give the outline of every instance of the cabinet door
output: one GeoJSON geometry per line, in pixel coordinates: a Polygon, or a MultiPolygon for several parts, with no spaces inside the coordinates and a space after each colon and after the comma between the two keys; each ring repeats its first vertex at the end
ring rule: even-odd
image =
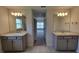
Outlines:
{"type": "Polygon", "coordinates": [[[26,36],[23,36],[22,40],[23,42],[23,48],[26,49],[27,45],[26,36]]]}
{"type": "Polygon", "coordinates": [[[67,40],[63,39],[58,39],[57,42],[57,50],[67,50],[67,40]]]}
{"type": "Polygon", "coordinates": [[[77,43],[78,45],[77,39],[69,39],[68,42],[68,50],[76,50],[77,48],[77,43]]]}
{"type": "Polygon", "coordinates": [[[13,40],[13,48],[15,51],[19,51],[23,50],[23,47],[22,40],[18,39],[20,40],[13,40]]]}
{"type": "Polygon", "coordinates": [[[2,47],[3,51],[12,51],[13,49],[12,44],[12,40],[4,39],[0,42],[2,43],[2,47]]]}

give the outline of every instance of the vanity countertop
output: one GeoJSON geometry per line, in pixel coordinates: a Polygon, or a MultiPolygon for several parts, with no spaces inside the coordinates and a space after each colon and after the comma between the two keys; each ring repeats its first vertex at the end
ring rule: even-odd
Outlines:
{"type": "Polygon", "coordinates": [[[14,33],[10,33],[0,35],[2,36],[23,36],[28,33],[26,31],[22,31],[23,32],[14,33]]]}
{"type": "Polygon", "coordinates": [[[53,32],[53,34],[55,34],[57,36],[79,36],[79,33],[71,32],[53,32]]]}

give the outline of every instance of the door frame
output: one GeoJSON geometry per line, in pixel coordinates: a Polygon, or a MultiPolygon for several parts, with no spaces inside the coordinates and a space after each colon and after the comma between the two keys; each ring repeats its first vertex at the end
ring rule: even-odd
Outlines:
{"type": "MultiPolygon", "coordinates": [[[[34,28],[35,24],[35,19],[33,15],[33,9],[32,12],[32,18],[33,30],[33,35],[34,39],[33,37],[34,41],[33,45],[35,46],[35,40],[36,38],[35,37],[36,33],[35,35],[36,30],[35,32],[35,26],[34,28]]],[[[47,21],[46,17],[47,19],[47,14],[45,10],[45,17],[44,21],[45,19],[44,23],[45,21],[44,25],[45,23],[44,28],[45,26],[44,31],[44,35],[45,41],[45,45],[47,45],[46,41],[46,37],[47,25],[47,21]]]]}

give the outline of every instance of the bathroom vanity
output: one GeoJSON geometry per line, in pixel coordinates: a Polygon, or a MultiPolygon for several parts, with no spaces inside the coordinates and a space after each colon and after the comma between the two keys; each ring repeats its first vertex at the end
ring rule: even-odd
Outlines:
{"type": "Polygon", "coordinates": [[[77,33],[65,32],[53,32],[53,38],[52,36],[53,40],[53,47],[57,50],[74,50],[75,51],[77,49],[78,45],[79,34],[77,33]]]}
{"type": "Polygon", "coordinates": [[[18,33],[10,33],[1,35],[2,50],[5,51],[24,51],[26,49],[27,45],[27,32],[22,32],[18,33]]]}

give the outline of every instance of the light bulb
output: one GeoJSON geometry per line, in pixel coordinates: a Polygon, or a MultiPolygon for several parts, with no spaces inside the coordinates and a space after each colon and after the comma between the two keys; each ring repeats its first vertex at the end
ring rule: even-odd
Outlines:
{"type": "Polygon", "coordinates": [[[62,13],[60,11],[59,15],[62,16],[62,13]]]}
{"type": "Polygon", "coordinates": [[[65,16],[64,12],[63,14],[62,12],[62,16],[65,16]]]}
{"type": "Polygon", "coordinates": [[[13,11],[12,13],[11,11],[11,15],[14,15],[13,11]]]}
{"type": "Polygon", "coordinates": [[[20,13],[18,11],[17,16],[20,16],[20,13]]]}
{"type": "Polygon", "coordinates": [[[66,11],[65,15],[67,16],[68,14],[66,11]]]}
{"type": "Polygon", "coordinates": [[[22,13],[18,14],[21,16],[22,16],[22,13]]]}
{"type": "Polygon", "coordinates": [[[15,11],[14,15],[17,16],[18,15],[15,11]]]}
{"type": "Polygon", "coordinates": [[[59,13],[57,11],[57,16],[59,16],[59,13]]]}

